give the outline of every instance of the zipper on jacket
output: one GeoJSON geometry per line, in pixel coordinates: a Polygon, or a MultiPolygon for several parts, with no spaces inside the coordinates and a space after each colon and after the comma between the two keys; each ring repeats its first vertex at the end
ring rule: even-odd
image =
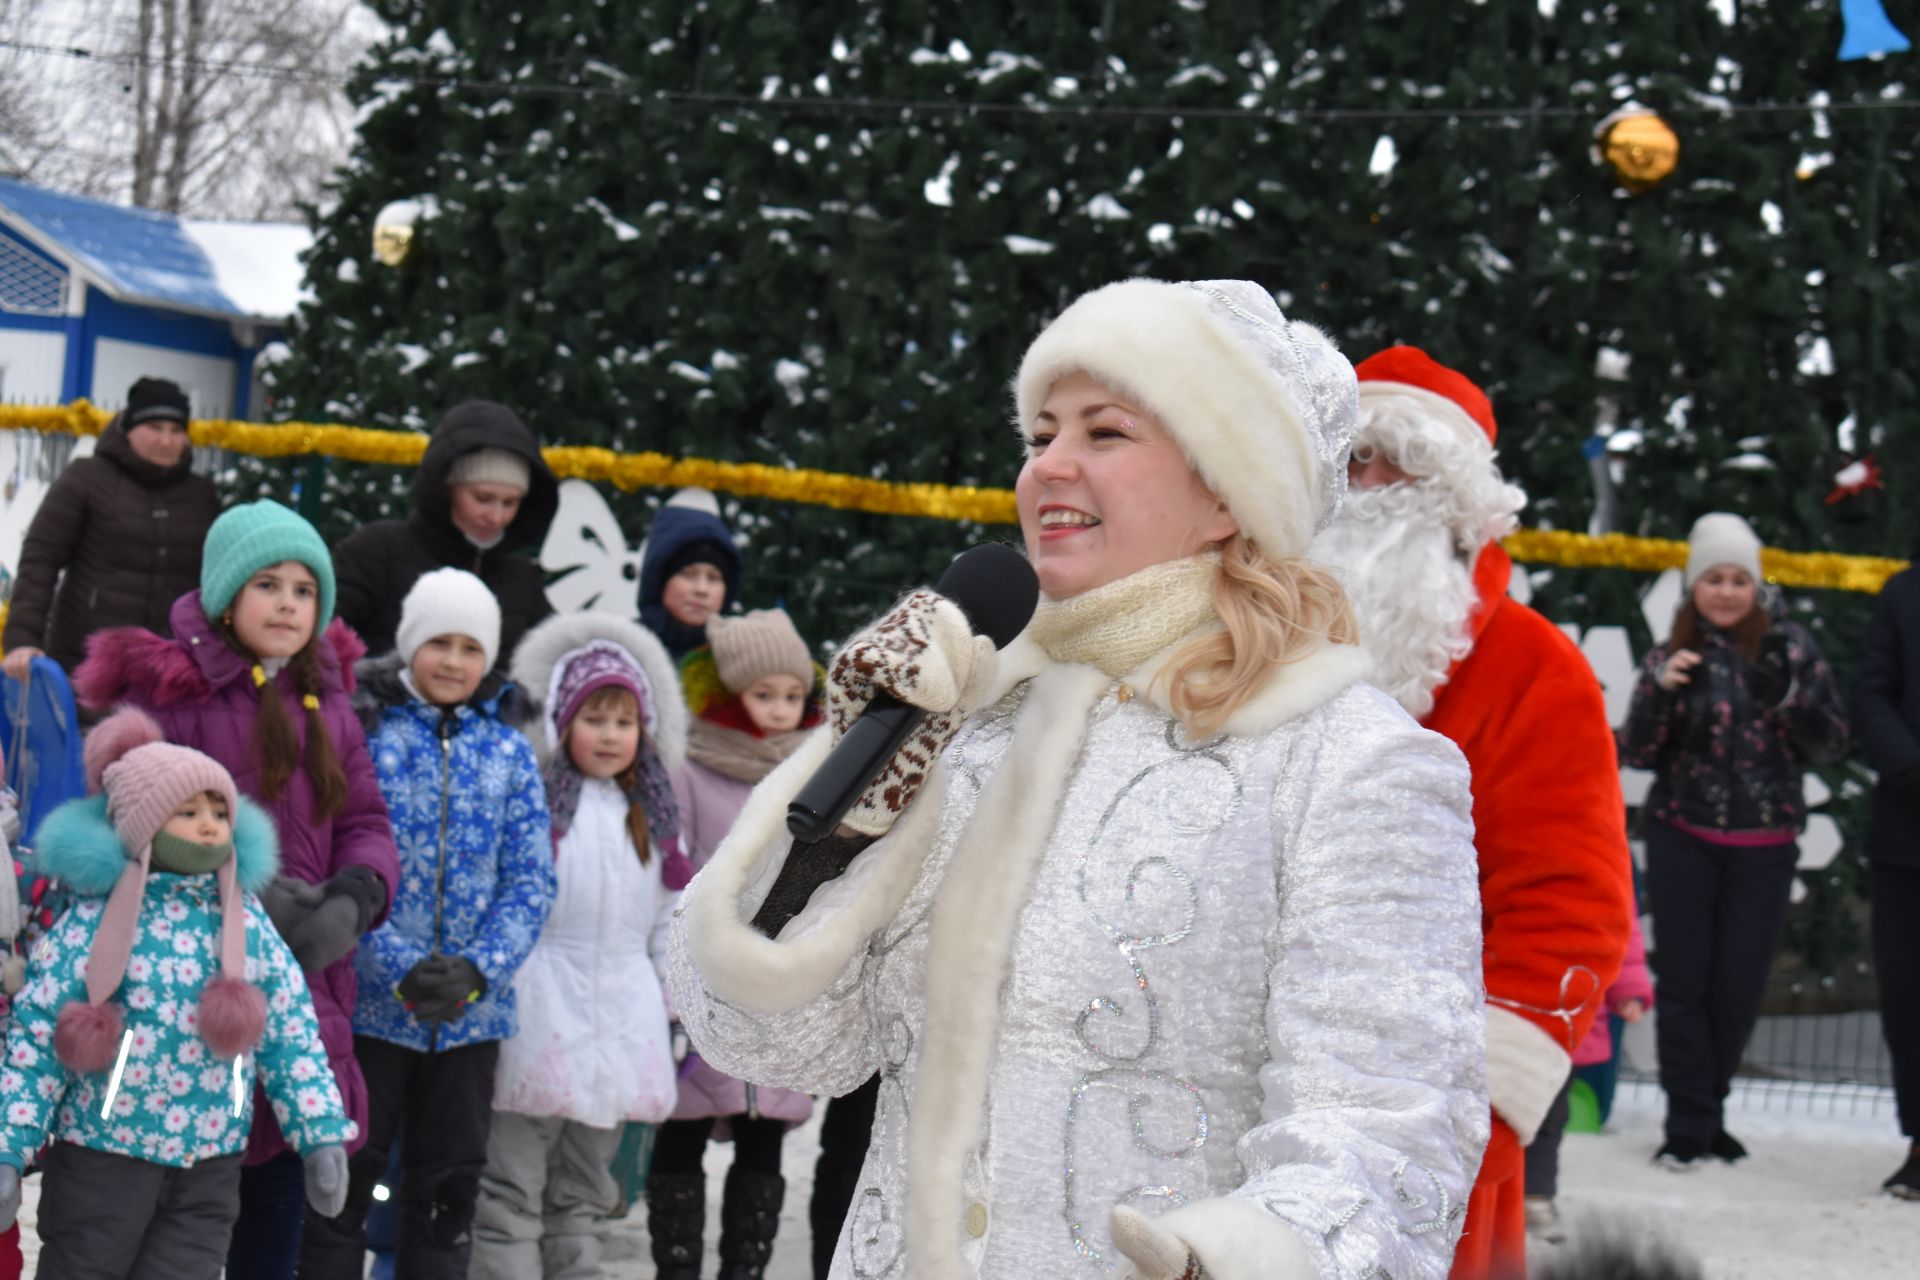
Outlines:
{"type": "MultiPolygon", "coordinates": [[[[436,887],[434,900],[433,955],[440,955],[442,940],[450,794],[452,737],[455,713],[451,708],[442,710],[438,728],[438,734],[441,750],[441,797],[437,853],[436,887]]],[[[442,1024],[436,1022],[430,1031],[428,1053],[437,1052],[438,1034],[442,1024]]]]}

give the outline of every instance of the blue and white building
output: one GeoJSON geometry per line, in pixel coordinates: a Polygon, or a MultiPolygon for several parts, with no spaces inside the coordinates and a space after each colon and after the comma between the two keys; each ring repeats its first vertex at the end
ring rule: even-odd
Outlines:
{"type": "Polygon", "coordinates": [[[0,404],[60,404],[84,397],[100,408],[119,409],[130,384],[142,375],[169,378],[188,390],[195,417],[245,419],[262,413],[254,367],[262,348],[280,338],[301,294],[301,254],[312,238],[303,226],[197,221],[55,192],[10,179],[0,179],[0,404]]]}

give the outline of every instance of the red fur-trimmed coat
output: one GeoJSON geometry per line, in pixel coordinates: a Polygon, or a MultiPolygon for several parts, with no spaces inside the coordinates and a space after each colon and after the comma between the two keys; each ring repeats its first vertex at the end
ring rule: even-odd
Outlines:
{"type": "MultiPolygon", "coordinates": [[[[353,663],[366,652],[355,633],[336,619],[325,632],[319,653],[322,684],[320,712],[349,785],[344,809],[327,821],[315,820],[312,788],[304,768],[295,770],[278,800],[266,801],[260,790],[260,762],[253,745],[259,697],[250,675],[251,664],[221,641],[202,610],[197,589],[176,600],[170,616],[173,640],[136,627],[95,632],[73,682],[82,704],[98,710],[131,703],[153,715],[170,742],[195,748],[216,759],[232,773],[237,789],[260,803],[275,821],[280,841],[282,873],[316,884],[350,866],[366,866],[381,877],[391,903],[398,880],[398,864],[392,831],[359,720],[350,703],[353,663]]],[[[365,1134],[367,1097],[364,1080],[353,1055],[351,1024],[357,989],[352,955],[307,976],[333,1071],[348,1113],[365,1134]]],[[[269,1107],[258,1106],[246,1162],[254,1164],[286,1149],[269,1107]]],[[[304,752],[308,726],[300,691],[283,671],[276,683],[304,752]]]]}
{"type": "Polygon", "coordinates": [[[1482,899],[1484,972],[1488,1001],[1489,1090],[1494,1112],[1527,1142],[1571,1069],[1571,1056],[1605,1006],[1604,994],[1622,967],[1632,920],[1632,882],[1615,745],[1598,680],[1583,653],[1547,618],[1506,596],[1512,562],[1498,545],[1490,544],[1478,556],[1474,575],[1479,594],[1472,651],[1452,670],[1424,724],[1458,744],[1472,768],[1473,815],[1482,899]]]}
{"type": "Polygon", "coordinates": [[[1605,1005],[1605,993],[1621,967],[1631,924],[1632,884],[1615,745],[1598,679],[1577,647],[1546,618],[1506,596],[1512,562],[1498,545],[1489,543],[1477,557],[1474,575],[1479,601],[1473,622],[1473,647],[1442,687],[1425,725],[1453,740],[1469,760],[1482,913],[1488,1091],[1495,1124],[1471,1198],[1453,1280],[1479,1280],[1525,1274],[1524,1151],[1572,1069],[1572,1056],[1605,1005]]]}

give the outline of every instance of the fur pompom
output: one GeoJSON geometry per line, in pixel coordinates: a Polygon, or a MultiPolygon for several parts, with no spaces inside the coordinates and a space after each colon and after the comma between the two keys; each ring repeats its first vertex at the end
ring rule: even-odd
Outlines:
{"type": "Polygon", "coordinates": [[[58,1015],[54,1037],[54,1048],[58,1061],[77,1073],[88,1074],[106,1071],[114,1064],[124,1029],[124,1018],[118,1006],[109,1002],[97,1005],[84,1000],[75,1000],[66,1004],[58,1015]]]}
{"type": "Polygon", "coordinates": [[[108,895],[128,865],[127,853],[108,817],[108,801],[104,793],[68,800],[48,815],[36,834],[36,845],[28,862],[34,873],[61,880],[76,894],[91,897],[108,895]]]}
{"type": "Polygon", "coordinates": [[[272,818],[248,796],[238,796],[238,807],[233,826],[237,880],[241,888],[252,894],[262,893],[280,871],[280,849],[277,831],[272,818]]]}
{"type": "Polygon", "coordinates": [[[102,791],[104,771],[134,748],[166,741],[159,725],[145,712],[133,707],[124,707],[102,721],[87,734],[84,741],[83,756],[88,789],[95,794],[102,791]]]}
{"type": "Polygon", "coordinates": [[[257,987],[241,979],[221,977],[210,981],[203,990],[200,1001],[198,1022],[201,1038],[222,1058],[232,1058],[254,1049],[263,1033],[267,1009],[265,996],[257,987]]]}

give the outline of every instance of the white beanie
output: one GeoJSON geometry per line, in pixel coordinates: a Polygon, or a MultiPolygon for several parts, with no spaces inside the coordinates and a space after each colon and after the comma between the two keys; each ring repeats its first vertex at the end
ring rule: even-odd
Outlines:
{"type": "Polygon", "coordinates": [[[1316,532],[1328,526],[1345,491],[1346,463],[1358,409],[1356,374],[1329,337],[1308,323],[1286,319],[1265,287],[1242,279],[1173,283],[1141,278],[1111,284],[1082,296],[1041,333],[1027,351],[1015,383],[1020,424],[1032,424],[1056,380],[1081,371],[1151,413],[1167,428],[1213,493],[1224,502],[1245,535],[1273,558],[1304,555],[1316,532]]]}
{"type": "Polygon", "coordinates": [[[501,618],[498,602],[483,582],[471,573],[453,568],[443,568],[420,575],[404,599],[396,635],[396,647],[404,663],[411,664],[418,649],[428,641],[444,635],[464,635],[481,644],[489,669],[494,665],[499,646],[501,618]]]}
{"type": "Polygon", "coordinates": [[[1724,565],[1742,569],[1757,583],[1762,580],[1760,560],[1762,542],[1743,518],[1729,513],[1708,513],[1697,520],[1688,536],[1689,550],[1684,583],[1690,589],[1699,578],[1712,568],[1724,565]]]}

